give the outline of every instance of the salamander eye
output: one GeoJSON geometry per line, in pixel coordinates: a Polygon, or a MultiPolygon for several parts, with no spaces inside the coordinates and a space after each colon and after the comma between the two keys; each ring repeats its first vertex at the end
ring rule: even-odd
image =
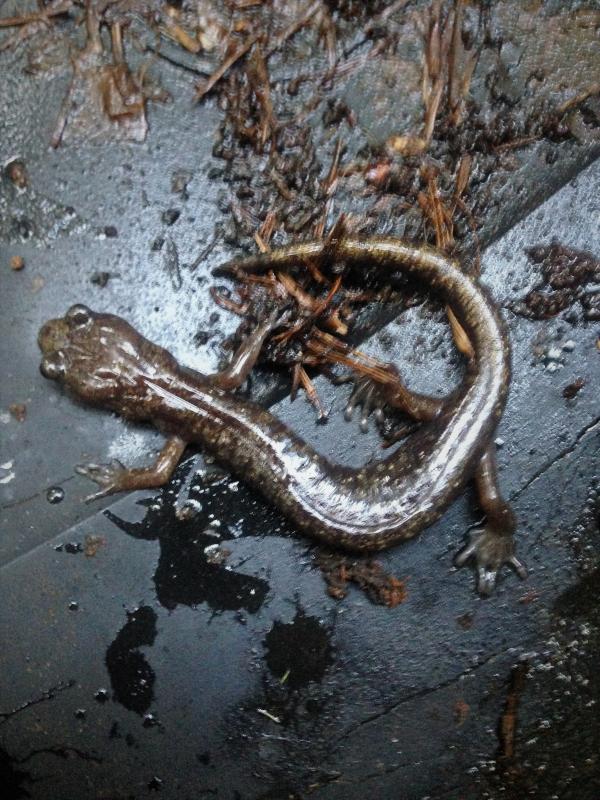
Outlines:
{"type": "Polygon", "coordinates": [[[49,379],[56,380],[65,375],[65,365],[64,360],[61,354],[56,353],[51,356],[47,356],[42,359],[40,366],[40,371],[43,376],[49,379]]]}
{"type": "Polygon", "coordinates": [[[68,321],[73,325],[78,327],[87,325],[91,319],[91,310],[84,305],[80,304],[77,304],[70,307],[65,316],[68,321]]]}

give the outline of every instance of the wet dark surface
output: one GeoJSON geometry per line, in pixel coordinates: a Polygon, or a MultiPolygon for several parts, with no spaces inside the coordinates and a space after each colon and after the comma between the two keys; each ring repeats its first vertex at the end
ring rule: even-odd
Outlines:
{"type": "MultiPolygon", "coordinates": [[[[41,81],[23,77],[18,56],[7,54],[1,160],[24,159],[30,185],[23,194],[2,177],[0,460],[0,630],[0,784],[14,798],[225,798],[229,800],[316,798],[579,798],[595,800],[600,792],[598,693],[599,434],[600,328],[576,306],[549,320],[529,320],[510,311],[542,282],[541,266],[526,251],[553,242],[600,257],[598,179],[595,145],[571,140],[534,145],[507,174],[489,178],[496,200],[482,216],[483,279],[505,311],[513,349],[514,384],[497,439],[502,484],[519,517],[519,555],[531,570],[526,583],[507,572],[492,599],[477,598],[470,570],[454,570],[451,559],[479,514],[469,491],[424,536],[379,557],[384,568],[405,582],[408,598],[394,609],[374,605],[354,587],[341,602],[329,597],[310,545],[256,495],[194,453],[186,456],[169,487],[86,506],[80,501],[90,488],[72,469],[85,459],[144,462],[160,440],[156,434],[77,405],[38,375],[38,326],[76,301],[123,315],[191,366],[212,371],[222,356],[220,342],[238,323],[210,300],[208,269],[237,250],[220,240],[196,271],[187,268],[213,238],[215,223],[229,221],[219,206],[220,177],[206,177],[224,166],[211,152],[221,114],[212,98],[196,108],[189,103],[190,75],[162,61],[159,74],[175,98],[171,106],[151,106],[149,138],[142,146],[107,140],[48,150],[54,119],[42,106],[58,109],[67,76],[41,81]],[[24,257],[25,269],[13,272],[6,265],[14,254],[24,257]],[[7,409],[14,404],[26,405],[22,422],[7,409]],[[584,380],[572,397],[564,389],[584,380]]],[[[442,393],[456,378],[456,360],[445,322],[420,304],[370,338],[365,350],[400,364],[410,386],[442,393]]],[[[319,427],[308,403],[281,400],[274,410],[330,457],[355,465],[380,452],[378,438],[342,421],[347,389],[316,381],[331,419],[319,427]]],[[[375,131],[363,88],[372,84],[363,76],[338,90],[360,115],[356,142],[395,131],[384,101],[375,131]]],[[[272,389],[255,382],[256,396],[275,396],[272,389]]],[[[393,217],[382,219],[380,230],[396,231],[393,217]]],[[[504,75],[503,96],[514,90],[504,75]]]]}

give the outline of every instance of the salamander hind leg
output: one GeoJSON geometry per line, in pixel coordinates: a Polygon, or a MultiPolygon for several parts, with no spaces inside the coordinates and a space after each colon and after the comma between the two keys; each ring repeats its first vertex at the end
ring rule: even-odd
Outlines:
{"type": "Polygon", "coordinates": [[[486,525],[471,532],[469,544],[457,555],[455,562],[458,567],[462,566],[471,559],[475,560],[477,575],[477,587],[480,594],[489,595],[494,589],[499,571],[505,563],[514,568],[521,579],[527,578],[527,570],[523,563],[515,556],[515,545],[514,534],[516,527],[516,520],[508,502],[503,497],[499,488],[494,448],[490,446],[483,454],[475,472],[475,482],[479,497],[480,504],[487,517],[486,525]]]}
{"type": "MultiPolygon", "coordinates": [[[[348,374],[336,379],[338,383],[352,381],[354,385],[345,410],[345,419],[350,421],[356,408],[361,407],[360,428],[364,431],[368,431],[368,418],[372,414],[380,428],[387,419],[387,411],[395,411],[415,423],[432,421],[440,414],[446,401],[409,390],[404,383],[396,367],[391,364],[382,364],[372,367],[361,367],[361,371],[348,374]]],[[[411,426],[404,423],[390,434],[385,434],[388,445],[405,436],[411,430],[411,426]]]]}
{"type": "Polygon", "coordinates": [[[462,566],[473,557],[475,559],[477,574],[477,589],[481,595],[490,595],[495,587],[499,571],[503,565],[507,564],[513,567],[521,579],[527,578],[527,570],[523,563],[515,556],[515,546],[513,536],[504,534],[488,525],[470,532],[470,543],[458,554],[455,560],[456,566],[462,566]]]}
{"type": "Polygon", "coordinates": [[[341,377],[336,380],[337,383],[352,381],[354,386],[344,411],[345,421],[351,421],[357,406],[361,409],[360,427],[363,432],[367,432],[369,425],[368,418],[372,413],[378,425],[384,421],[384,408],[387,402],[381,393],[377,384],[368,376],[360,376],[352,373],[341,377]]]}

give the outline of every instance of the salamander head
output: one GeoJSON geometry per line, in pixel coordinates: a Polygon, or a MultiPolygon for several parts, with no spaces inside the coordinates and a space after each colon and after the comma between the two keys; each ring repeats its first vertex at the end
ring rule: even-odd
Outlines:
{"type": "Polygon", "coordinates": [[[71,307],[64,317],[50,320],[43,325],[38,334],[38,343],[43,355],[40,367],[42,375],[61,383],[80,399],[89,404],[104,406],[134,416],[142,416],[140,407],[135,414],[135,407],[145,396],[145,378],[155,379],[177,367],[175,360],[168,352],[147,340],[122,318],[107,314],[98,314],[79,304],[71,307]]]}

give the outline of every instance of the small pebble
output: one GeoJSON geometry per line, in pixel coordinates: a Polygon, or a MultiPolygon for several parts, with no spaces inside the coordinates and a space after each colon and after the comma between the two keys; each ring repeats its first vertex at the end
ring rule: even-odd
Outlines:
{"type": "Polygon", "coordinates": [[[27,187],[29,181],[25,163],[19,159],[15,159],[5,166],[5,172],[6,175],[17,188],[24,189],[27,187]]]}
{"type": "Polygon", "coordinates": [[[497,448],[501,448],[505,444],[505,440],[499,437],[495,439],[495,444],[497,448]]]}
{"type": "Polygon", "coordinates": [[[111,277],[111,273],[106,271],[96,271],[90,276],[90,281],[101,288],[104,288],[107,284],[111,277]]]}
{"type": "Polygon", "coordinates": [[[27,412],[27,406],[23,403],[16,403],[9,405],[8,410],[12,417],[17,421],[21,423],[25,421],[27,412]]]}
{"type": "Polygon", "coordinates": [[[162,222],[169,226],[173,225],[179,218],[181,213],[180,209],[170,208],[161,214],[162,222]]]}
{"type": "Polygon", "coordinates": [[[567,340],[562,346],[563,351],[568,352],[572,352],[575,348],[575,342],[572,340],[567,340]]]}
{"type": "Polygon", "coordinates": [[[571,383],[563,388],[562,394],[565,399],[570,400],[574,399],[585,384],[585,379],[579,377],[571,383]]]}
{"type": "Polygon", "coordinates": [[[19,271],[23,269],[25,265],[24,257],[17,255],[11,257],[10,262],[10,268],[15,271],[19,271]]]}
{"type": "Polygon", "coordinates": [[[553,348],[549,348],[546,354],[546,359],[550,361],[560,361],[562,353],[560,349],[556,347],[551,347],[553,348]]]}

